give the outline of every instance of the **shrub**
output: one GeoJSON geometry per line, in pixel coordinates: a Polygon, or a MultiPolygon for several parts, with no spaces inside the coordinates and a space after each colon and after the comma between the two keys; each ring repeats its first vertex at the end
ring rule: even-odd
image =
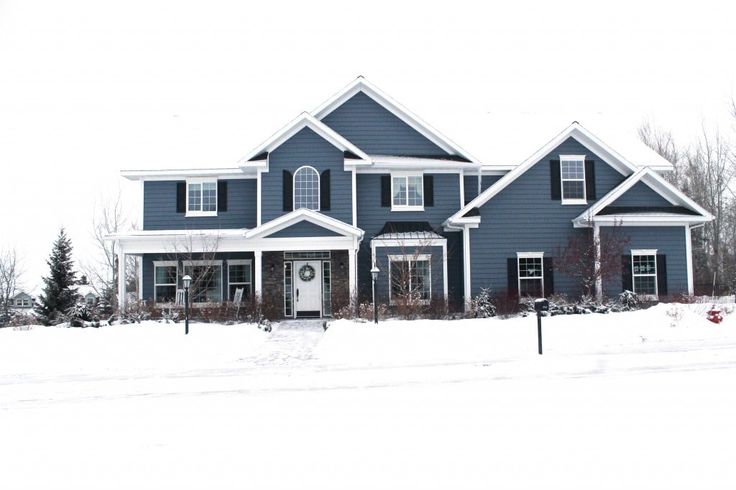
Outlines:
{"type": "Polygon", "coordinates": [[[64,317],[65,319],[71,327],[86,327],[88,326],[99,327],[100,323],[99,319],[94,313],[94,309],[86,304],[84,301],[81,301],[66,310],[64,317]]]}
{"type": "Polygon", "coordinates": [[[469,307],[468,316],[472,318],[486,318],[495,317],[497,312],[492,295],[491,290],[487,288],[482,288],[477,296],[471,299],[469,307]]]}
{"type": "Polygon", "coordinates": [[[635,310],[640,308],[642,302],[637,294],[632,291],[626,290],[619,294],[618,298],[618,302],[622,309],[621,311],[635,310]]]}

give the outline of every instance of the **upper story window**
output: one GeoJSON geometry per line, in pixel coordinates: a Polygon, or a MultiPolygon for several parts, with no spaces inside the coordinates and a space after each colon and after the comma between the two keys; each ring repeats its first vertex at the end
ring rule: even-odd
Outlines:
{"type": "Polygon", "coordinates": [[[560,155],[560,168],[562,204],[586,204],[585,168],[585,155],[560,155]]]}
{"type": "Polygon", "coordinates": [[[305,208],[318,211],[320,208],[320,176],[316,169],[310,166],[302,166],[294,173],[294,209],[305,208]]]}
{"type": "Polygon", "coordinates": [[[187,181],[187,208],[186,216],[217,216],[217,205],[218,199],[217,192],[218,184],[216,179],[191,179],[187,181]]]}
{"type": "Polygon", "coordinates": [[[407,173],[398,174],[394,173],[391,176],[392,192],[391,190],[392,200],[392,210],[399,211],[424,210],[423,181],[423,175],[407,173]]]}

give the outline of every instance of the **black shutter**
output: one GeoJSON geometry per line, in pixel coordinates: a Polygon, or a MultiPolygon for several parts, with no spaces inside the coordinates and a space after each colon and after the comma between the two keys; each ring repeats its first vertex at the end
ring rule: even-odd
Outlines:
{"type": "Polygon", "coordinates": [[[391,207],[391,175],[381,175],[381,207],[391,207]]]}
{"type": "Polygon", "coordinates": [[[293,211],[293,184],[292,175],[288,170],[283,170],[282,177],[283,203],[283,211],[293,211]]]}
{"type": "Polygon", "coordinates": [[[622,290],[634,291],[633,290],[632,268],[631,255],[622,255],[622,290]]]}
{"type": "Polygon", "coordinates": [[[320,210],[325,211],[331,210],[330,209],[331,198],[330,193],[330,169],[323,171],[320,177],[320,210]]]}
{"type": "Polygon", "coordinates": [[[549,258],[545,257],[543,260],[544,288],[544,296],[548,297],[554,294],[554,277],[553,258],[549,258]]]}
{"type": "Polygon", "coordinates": [[[657,278],[657,284],[658,292],[660,299],[668,295],[667,280],[667,276],[666,255],[662,254],[657,254],[656,258],[657,278]]]}
{"type": "Polygon", "coordinates": [[[223,180],[219,180],[217,184],[217,206],[218,212],[227,212],[227,181],[223,180]]]}
{"type": "Polygon", "coordinates": [[[186,213],[186,193],[187,191],[186,186],[186,182],[177,182],[176,191],[176,213],[186,213]]]}
{"type": "Polygon", "coordinates": [[[424,175],[423,178],[424,207],[430,207],[434,206],[433,185],[433,175],[424,175]]]}
{"type": "Polygon", "coordinates": [[[595,166],[593,160],[585,160],[585,174],[586,196],[586,200],[596,200],[597,198],[596,194],[595,175],[595,166]]]}
{"type": "Polygon", "coordinates": [[[550,174],[551,178],[550,182],[551,188],[551,200],[561,200],[561,188],[560,165],[560,160],[550,160],[550,174]]]}
{"type": "Polygon", "coordinates": [[[509,298],[514,298],[518,297],[518,267],[517,258],[508,258],[507,261],[507,294],[509,298]]]}

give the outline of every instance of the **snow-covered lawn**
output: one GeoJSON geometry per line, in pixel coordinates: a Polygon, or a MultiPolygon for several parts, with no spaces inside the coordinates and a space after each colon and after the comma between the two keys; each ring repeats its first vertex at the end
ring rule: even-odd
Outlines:
{"type": "Polygon", "coordinates": [[[736,313],[719,326],[705,321],[697,307],[682,307],[682,318],[673,327],[667,304],[641,312],[544,318],[545,356],[536,355],[536,318],[366,323],[334,322],[324,334],[318,321],[282,325],[269,334],[252,325],[225,326],[193,324],[190,336],[183,336],[183,325],[146,324],[95,329],[33,328],[28,331],[0,329],[0,488],[86,489],[349,488],[612,488],[736,488],[736,313]]]}

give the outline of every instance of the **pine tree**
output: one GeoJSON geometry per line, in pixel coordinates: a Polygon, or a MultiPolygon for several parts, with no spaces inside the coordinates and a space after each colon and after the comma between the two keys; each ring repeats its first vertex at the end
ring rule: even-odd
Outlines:
{"type": "Polygon", "coordinates": [[[76,280],[72,257],[72,244],[62,227],[53,246],[52,251],[47,263],[50,269],[50,275],[43,279],[44,283],[43,293],[39,297],[36,312],[44,325],[51,325],[61,322],[66,311],[75,305],[79,298],[75,288],[76,280]]]}

